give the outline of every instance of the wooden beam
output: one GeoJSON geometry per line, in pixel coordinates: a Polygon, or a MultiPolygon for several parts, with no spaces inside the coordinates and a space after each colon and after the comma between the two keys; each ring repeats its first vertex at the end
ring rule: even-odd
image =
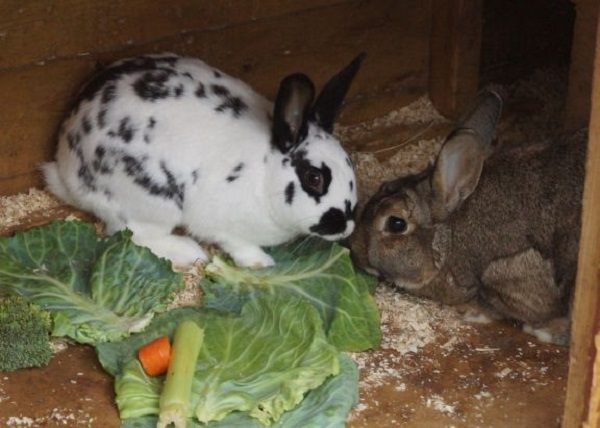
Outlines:
{"type": "Polygon", "coordinates": [[[595,338],[596,354],[593,371],[591,394],[588,407],[588,414],[587,419],[583,426],[585,428],[596,428],[600,426],[600,352],[600,333],[598,333],[595,338]]]}
{"type": "Polygon", "coordinates": [[[483,0],[432,0],[432,19],[430,43],[429,92],[431,100],[438,111],[445,116],[454,119],[461,114],[463,109],[474,97],[478,88],[482,24],[483,0]]]}
{"type": "Polygon", "coordinates": [[[564,122],[565,129],[570,130],[577,129],[587,125],[590,115],[591,93],[594,68],[595,40],[598,24],[597,18],[600,5],[599,0],[576,0],[575,5],[576,16],[571,47],[571,58],[569,72],[569,79],[564,122]]]}
{"type": "MultiPolygon", "coordinates": [[[[570,364],[563,424],[564,428],[580,428],[585,419],[588,411],[591,390],[592,366],[595,355],[594,337],[598,330],[600,314],[600,31],[597,30],[595,40],[595,53],[591,105],[591,116],[589,128],[586,173],[582,205],[582,224],[575,296],[573,310],[572,335],[570,354],[570,364]]],[[[597,11],[595,19],[600,20],[600,15],[597,11]]]]}

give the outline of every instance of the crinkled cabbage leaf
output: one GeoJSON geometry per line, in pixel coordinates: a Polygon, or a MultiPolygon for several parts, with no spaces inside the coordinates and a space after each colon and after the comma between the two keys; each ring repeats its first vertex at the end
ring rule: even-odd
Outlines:
{"type": "Polygon", "coordinates": [[[337,244],[315,239],[306,239],[301,241],[272,248],[270,252],[276,262],[276,266],[260,269],[250,269],[237,267],[223,258],[217,256],[205,268],[205,278],[200,282],[204,292],[203,304],[207,307],[234,312],[238,312],[244,303],[251,299],[267,294],[300,297],[315,307],[321,316],[329,341],[342,351],[359,351],[378,347],[380,340],[379,313],[371,292],[375,289],[376,279],[355,269],[350,258],[349,250],[337,244]]]}
{"type": "MultiPolygon", "coordinates": [[[[182,319],[192,319],[204,329],[204,341],[196,367],[188,416],[201,422],[222,421],[230,426],[235,420],[244,421],[252,420],[264,425],[272,424],[280,418],[287,411],[294,409],[303,399],[306,393],[322,385],[326,379],[339,372],[338,350],[328,342],[323,332],[321,319],[315,309],[303,300],[292,296],[264,296],[248,301],[237,315],[202,309],[180,309],[161,315],[142,333],[134,335],[119,343],[100,344],[97,348],[100,361],[107,371],[116,376],[116,400],[123,420],[158,414],[158,403],[163,377],[148,377],[135,357],[135,351],[142,345],[161,335],[171,335],[182,319]]],[[[323,397],[308,401],[306,415],[317,421],[320,409],[335,409],[338,421],[344,419],[356,396],[356,376],[348,375],[338,381],[346,391],[345,400],[332,398],[329,402],[323,397]]],[[[326,393],[335,387],[325,387],[326,393]]]]}
{"type": "MultiPolygon", "coordinates": [[[[278,421],[273,424],[271,428],[289,428],[293,427],[312,428],[343,428],[346,424],[347,416],[351,409],[358,401],[358,370],[353,360],[347,355],[339,353],[340,373],[327,379],[321,386],[307,393],[302,402],[295,408],[284,413],[278,421]]],[[[206,424],[201,423],[194,419],[188,419],[187,428],[261,428],[265,426],[257,420],[249,416],[248,412],[233,412],[220,421],[213,421],[206,424]]],[[[144,417],[124,419],[120,428],[155,428],[158,419],[154,416],[144,416],[144,417]]]]}
{"type": "Polygon", "coordinates": [[[93,343],[117,340],[142,329],[149,324],[155,313],[164,311],[174,291],[184,286],[182,275],[172,271],[170,263],[153,255],[148,249],[133,244],[130,231],[120,232],[108,238],[102,238],[97,235],[92,224],[75,221],[55,221],[45,226],[18,232],[13,236],[0,238],[0,291],[20,295],[53,314],[53,336],[67,336],[81,343],[93,343]]]}

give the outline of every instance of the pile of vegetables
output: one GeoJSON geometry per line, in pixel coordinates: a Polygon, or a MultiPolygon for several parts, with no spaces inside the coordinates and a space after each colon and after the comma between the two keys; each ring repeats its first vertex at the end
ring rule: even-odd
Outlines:
{"type": "Polygon", "coordinates": [[[356,365],[342,351],[360,351],[377,347],[380,340],[378,311],[371,294],[375,285],[374,279],[354,270],[347,249],[339,245],[311,239],[270,249],[270,253],[277,263],[274,267],[254,270],[237,267],[223,257],[216,257],[205,268],[205,276],[199,285],[204,291],[203,307],[187,307],[166,311],[166,305],[183,283],[182,275],[172,271],[168,262],[133,244],[127,231],[105,238],[97,236],[92,225],[77,221],[58,221],[43,227],[19,233],[9,238],[0,238],[0,294],[18,295],[52,314],[52,335],[63,336],[95,346],[102,366],[115,377],[116,400],[124,427],[169,426],[237,427],[343,426],[348,413],[357,400],[358,376],[356,365]]]}

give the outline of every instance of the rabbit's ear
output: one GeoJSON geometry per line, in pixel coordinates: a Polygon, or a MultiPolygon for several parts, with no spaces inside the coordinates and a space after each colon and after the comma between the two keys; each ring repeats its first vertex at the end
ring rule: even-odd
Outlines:
{"type": "Polygon", "coordinates": [[[337,117],[344,99],[354,78],[360,67],[360,66],[366,55],[365,53],[361,53],[347,66],[341,71],[330,79],[323,88],[317,99],[316,103],[311,111],[310,120],[316,123],[323,129],[330,133],[333,131],[334,123],[337,117]]]}
{"type": "Polygon", "coordinates": [[[301,132],[305,129],[307,113],[314,97],[314,86],[311,80],[304,74],[297,73],[288,76],[282,80],[277,95],[274,107],[272,138],[273,144],[283,153],[287,152],[301,140],[301,132]]]}
{"type": "Polygon", "coordinates": [[[477,186],[487,154],[486,148],[477,136],[471,133],[463,133],[459,132],[447,140],[443,146],[435,164],[431,183],[433,194],[432,214],[436,220],[442,221],[455,210],[470,196],[477,186]]]}

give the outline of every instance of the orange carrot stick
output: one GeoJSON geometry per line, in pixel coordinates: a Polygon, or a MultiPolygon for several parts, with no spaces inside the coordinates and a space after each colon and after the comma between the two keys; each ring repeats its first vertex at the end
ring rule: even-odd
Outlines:
{"type": "Polygon", "coordinates": [[[166,336],[161,336],[141,347],[138,351],[138,357],[146,373],[150,376],[157,376],[166,373],[168,369],[171,356],[171,346],[169,342],[169,338],[166,336]]]}

